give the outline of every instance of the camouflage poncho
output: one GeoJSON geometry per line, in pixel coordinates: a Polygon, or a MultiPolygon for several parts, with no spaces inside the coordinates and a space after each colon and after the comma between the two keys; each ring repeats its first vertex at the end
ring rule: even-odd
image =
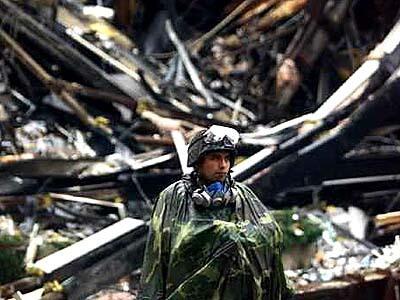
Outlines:
{"type": "Polygon", "coordinates": [[[199,208],[194,206],[191,196],[193,185],[189,178],[184,178],[165,189],[158,198],[152,216],[150,232],[145,255],[142,278],[142,291],[139,299],[164,299],[173,300],[177,299],[244,300],[283,300],[286,293],[286,284],[281,259],[282,233],[268,211],[250,189],[240,183],[234,183],[232,187],[238,190],[234,205],[217,208],[199,208]]]}

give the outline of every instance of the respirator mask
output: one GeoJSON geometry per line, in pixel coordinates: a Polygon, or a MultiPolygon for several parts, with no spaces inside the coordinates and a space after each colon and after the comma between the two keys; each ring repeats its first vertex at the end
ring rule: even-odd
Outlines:
{"type": "Polygon", "coordinates": [[[215,182],[207,186],[203,186],[200,188],[193,191],[192,196],[193,201],[196,206],[203,207],[219,207],[226,206],[230,204],[234,204],[237,193],[235,189],[228,185],[221,182],[215,182]]]}

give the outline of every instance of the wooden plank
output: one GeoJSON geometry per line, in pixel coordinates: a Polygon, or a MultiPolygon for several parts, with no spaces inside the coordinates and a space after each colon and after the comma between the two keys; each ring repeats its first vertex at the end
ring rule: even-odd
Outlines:
{"type": "Polygon", "coordinates": [[[33,267],[37,268],[43,271],[46,280],[56,279],[59,280],[69,277],[103,259],[117,250],[126,246],[137,238],[145,236],[147,231],[147,227],[144,221],[138,219],[126,218],[70,246],[52,254],[34,263],[33,267]]]}
{"type": "Polygon", "coordinates": [[[394,279],[389,276],[389,274],[382,274],[377,273],[362,277],[364,276],[356,277],[350,277],[320,284],[313,284],[304,287],[300,290],[297,291],[292,300],[315,300],[330,299],[353,300],[371,300],[376,299],[395,300],[394,290],[392,285],[394,279]]]}
{"type": "Polygon", "coordinates": [[[63,283],[64,291],[67,295],[68,299],[72,300],[77,299],[83,299],[95,293],[100,289],[106,286],[114,284],[121,278],[131,273],[142,265],[147,236],[143,234],[141,237],[131,241],[130,245],[118,250],[111,255],[88,268],[81,271],[71,278],[68,279],[68,282],[63,283]]]}

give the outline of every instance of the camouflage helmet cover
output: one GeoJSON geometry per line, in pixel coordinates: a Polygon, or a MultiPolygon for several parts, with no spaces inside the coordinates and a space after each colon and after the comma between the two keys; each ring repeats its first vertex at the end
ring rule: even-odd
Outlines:
{"type": "Polygon", "coordinates": [[[239,133],[235,129],[223,126],[213,125],[207,130],[205,129],[198,132],[191,140],[188,147],[188,159],[187,166],[192,167],[196,165],[196,164],[203,155],[210,152],[219,151],[228,151],[231,153],[230,158],[231,166],[233,165],[236,152],[236,145],[239,139],[239,133]]]}

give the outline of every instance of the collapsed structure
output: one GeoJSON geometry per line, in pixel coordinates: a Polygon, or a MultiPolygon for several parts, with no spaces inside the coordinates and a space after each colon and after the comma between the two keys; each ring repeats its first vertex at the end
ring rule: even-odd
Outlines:
{"type": "MultiPolygon", "coordinates": [[[[311,270],[287,272],[297,287],[299,299],[317,299],[322,294],[334,295],[342,285],[330,285],[327,291],[321,283],[341,278],[348,288],[346,297],[353,300],[352,289],[361,281],[378,296],[385,290],[389,298],[394,297],[398,279],[395,275],[398,244],[393,238],[399,231],[399,138],[398,134],[400,42],[399,4],[394,1],[306,1],[297,0],[222,1],[222,10],[200,24],[202,11],[177,0],[172,7],[137,2],[125,19],[121,16],[125,8],[121,1],[114,1],[115,23],[135,35],[131,39],[102,18],[92,15],[83,1],[60,1],[56,6],[35,2],[0,0],[1,81],[0,114],[1,133],[0,182],[0,243],[4,257],[0,273],[2,298],[10,297],[18,291],[23,293],[46,286],[46,295],[82,299],[140,267],[146,235],[146,226],[155,194],[186,172],[185,144],[196,131],[211,124],[231,125],[241,131],[240,160],[233,170],[234,179],[248,183],[268,207],[276,208],[304,207],[286,214],[288,235],[293,234],[293,241],[308,241],[304,218],[322,226],[317,245],[320,251],[310,250],[309,256],[316,257],[311,270]],[[90,247],[80,256],[74,257],[74,242],[82,243],[97,231],[106,242],[90,247]],[[63,248],[68,259],[55,268],[48,253],[63,248]],[[352,225],[350,205],[362,209],[356,225],[352,225]],[[96,272],[105,272],[111,265],[115,269],[99,283],[94,279],[96,272]],[[122,231],[107,230],[108,226],[125,227],[122,231]],[[137,17],[155,15],[151,22],[137,17]],[[354,226],[364,228],[360,234],[353,231],[354,226]],[[345,236],[349,244],[339,242],[341,236],[345,236]],[[330,205],[342,206],[345,210],[333,209],[330,205]],[[378,247],[393,244],[384,251],[378,247]],[[137,34],[141,27],[146,35],[137,34]],[[378,268],[386,270],[373,273],[378,268]],[[364,17],[375,13],[373,18],[364,17]]],[[[111,11],[97,6],[95,13],[111,11]]]]}

